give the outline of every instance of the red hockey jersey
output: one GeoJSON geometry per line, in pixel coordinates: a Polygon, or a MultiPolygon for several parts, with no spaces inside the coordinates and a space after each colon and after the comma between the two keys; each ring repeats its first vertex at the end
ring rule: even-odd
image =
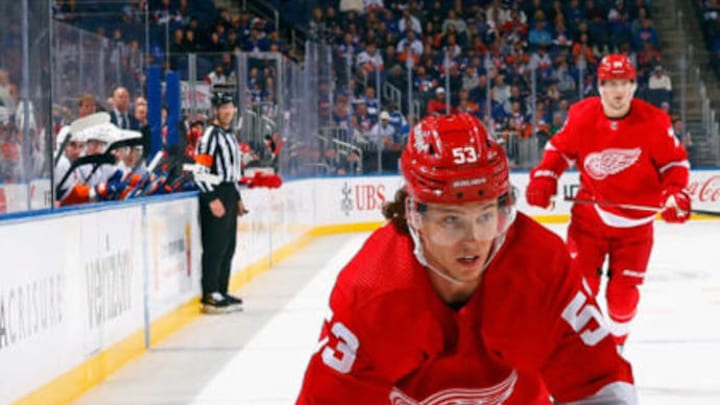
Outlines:
{"type": "MultiPolygon", "coordinates": [[[[662,191],[668,187],[686,188],[689,176],[689,165],[686,151],[675,135],[668,115],[661,110],[639,99],[633,99],[630,111],[624,118],[612,119],[605,116],[599,97],[589,97],[573,105],[563,128],[549,141],[541,163],[536,170],[552,170],[558,177],[571,163],[575,164],[580,173],[580,187],[577,198],[598,201],[660,207],[662,191]]],[[[606,225],[625,227],[651,222],[656,213],[622,208],[594,205],[598,214],[606,225]]]]}
{"type": "Polygon", "coordinates": [[[454,310],[443,302],[431,286],[426,269],[414,258],[412,239],[389,224],[376,231],[339,275],[330,299],[331,314],[324,324],[319,345],[308,366],[298,404],[490,404],[550,404],[549,395],[563,402],[587,397],[612,384],[625,394],[610,394],[614,404],[635,403],[630,366],[619,355],[593,299],[583,286],[581,276],[569,270],[567,254],[561,239],[519,212],[496,256],[486,270],[478,290],[462,308],[454,310]]]}

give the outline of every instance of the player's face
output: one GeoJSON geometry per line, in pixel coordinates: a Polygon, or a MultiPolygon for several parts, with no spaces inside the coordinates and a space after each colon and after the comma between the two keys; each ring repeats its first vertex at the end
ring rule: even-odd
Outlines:
{"type": "Polygon", "coordinates": [[[98,140],[91,139],[86,142],[85,155],[92,155],[101,154],[105,152],[106,143],[98,140]]]}
{"type": "Polygon", "coordinates": [[[129,167],[133,167],[139,163],[142,157],[142,147],[134,147],[129,150],[129,152],[125,158],[125,162],[129,167]]]}
{"type": "Polygon", "coordinates": [[[115,157],[116,161],[117,162],[124,161],[127,157],[129,154],[129,147],[125,147],[117,149],[116,149],[112,152],[115,157]]]}
{"type": "Polygon", "coordinates": [[[65,152],[66,156],[70,162],[73,162],[80,157],[82,153],[85,146],[84,142],[74,141],[69,141],[65,148],[65,152]]]}
{"type": "Polygon", "coordinates": [[[599,89],[602,100],[604,111],[607,116],[612,118],[624,116],[629,111],[634,91],[634,82],[626,79],[613,79],[604,81],[600,84],[599,89]]]}
{"type": "Polygon", "coordinates": [[[230,126],[235,112],[235,106],[230,103],[220,105],[217,109],[217,118],[221,126],[225,128],[230,126]]]}
{"type": "Polygon", "coordinates": [[[95,113],[95,104],[88,101],[83,101],[83,102],[79,104],[79,117],[84,117],[91,114],[95,113]]]}
{"type": "Polygon", "coordinates": [[[117,89],[113,97],[114,105],[119,111],[124,112],[128,111],[129,103],[129,93],[124,89],[117,89]]]}
{"type": "Polygon", "coordinates": [[[478,278],[482,272],[494,240],[498,236],[499,212],[497,201],[488,201],[454,205],[436,204],[428,204],[427,209],[420,217],[418,230],[420,234],[426,258],[433,267],[456,279],[463,280],[473,280],[478,278]]]}

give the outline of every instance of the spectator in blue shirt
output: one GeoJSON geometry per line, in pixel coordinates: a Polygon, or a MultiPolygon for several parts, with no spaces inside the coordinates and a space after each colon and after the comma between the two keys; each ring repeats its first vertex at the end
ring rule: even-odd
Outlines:
{"type": "Polygon", "coordinates": [[[541,46],[548,46],[552,44],[552,38],[550,34],[545,27],[545,21],[539,20],[535,22],[533,27],[528,34],[528,41],[531,49],[535,49],[541,46]]]}

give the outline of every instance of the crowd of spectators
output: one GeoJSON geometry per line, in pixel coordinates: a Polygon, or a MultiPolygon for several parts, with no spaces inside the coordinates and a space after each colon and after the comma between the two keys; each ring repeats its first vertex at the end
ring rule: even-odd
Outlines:
{"type": "MultiPolygon", "coordinates": [[[[410,87],[420,106],[420,115],[465,111],[479,116],[509,147],[513,140],[537,137],[539,148],[560,128],[573,101],[596,93],[595,66],[604,53],[624,52],[637,64],[639,76],[638,97],[644,98],[672,114],[672,82],[663,68],[658,35],[653,23],[649,0],[486,0],[482,1],[388,0],[343,1],[319,0],[302,4],[315,6],[304,20],[301,12],[288,14],[285,19],[300,16],[296,26],[307,29],[310,38],[332,46],[336,81],[328,90],[333,92],[327,111],[328,121],[342,133],[343,140],[367,150],[400,153],[413,118],[402,112],[411,111],[406,88],[410,87]],[[385,82],[393,85],[403,95],[399,104],[377,95],[385,82]],[[352,72],[349,77],[337,74],[349,66],[352,72]]],[[[188,78],[186,53],[198,53],[198,78],[213,86],[236,83],[237,65],[230,52],[280,51],[292,56],[274,25],[243,10],[235,15],[208,2],[192,2],[185,0],[150,0],[147,16],[145,0],[135,0],[104,5],[67,0],[55,0],[53,17],[102,35],[132,51],[144,48],[145,18],[150,22],[150,54],[146,63],[158,62],[188,78]]],[[[276,74],[273,66],[260,59],[251,62],[246,76],[251,103],[273,110],[276,74]]],[[[317,157],[330,174],[356,173],[359,169],[357,152],[337,151],[334,145],[327,144],[317,157]]],[[[706,1],[706,15],[717,17],[716,0],[706,1]]],[[[187,117],[185,129],[199,123],[198,117],[187,117]]],[[[508,149],[511,158],[517,159],[516,150],[508,149]]]]}
{"type": "Polygon", "coordinates": [[[31,103],[29,107],[28,138],[25,138],[24,127],[24,104],[19,101],[18,87],[8,71],[0,67],[0,183],[16,183],[31,180],[42,177],[47,171],[49,162],[46,155],[44,132],[37,124],[37,120],[35,116],[37,112],[31,103]]]}
{"type": "Polygon", "coordinates": [[[15,121],[12,117],[15,110],[15,105],[17,98],[17,86],[10,82],[9,73],[5,69],[0,69],[0,183],[15,181],[19,174],[20,150],[21,140],[17,138],[20,134],[15,125],[15,121]]]}
{"type": "Polygon", "coordinates": [[[149,54],[145,55],[147,64],[159,63],[166,69],[179,72],[183,79],[188,79],[187,53],[198,53],[197,78],[217,81],[218,77],[224,77],[229,80],[234,71],[230,58],[224,57],[220,53],[245,52],[283,52],[292,57],[292,52],[281,39],[273,23],[252,14],[245,9],[233,16],[228,9],[215,6],[214,1],[164,0],[132,0],[125,2],[84,2],[76,0],[55,0],[53,4],[53,15],[56,20],[65,22],[97,34],[119,44],[130,54],[132,50],[145,49],[146,17],[149,27],[149,54]]]}
{"type": "Polygon", "coordinates": [[[720,78],[720,1],[716,0],[692,0],[697,10],[699,20],[702,22],[702,28],[711,56],[712,63],[719,80],[720,78]]]}
{"type": "MultiPolygon", "coordinates": [[[[600,58],[607,53],[626,53],[638,68],[638,96],[672,113],[672,82],[663,68],[658,33],[654,26],[649,0],[520,0],[454,1],[387,0],[358,2],[354,9],[342,9],[348,2],[324,2],[323,7],[313,8],[307,29],[312,37],[333,44],[338,71],[345,64],[351,64],[354,74],[345,84],[340,81],[333,114],[336,125],[353,129],[351,138],[361,141],[378,121],[378,113],[367,113],[372,102],[365,93],[365,88],[374,88],[378,70],[381,82],[388,82],[404,93],[403,103],[407,103],[408,76],[412,77],[413,96],[421,101],[421,115],[443,113],[449,111],[465,111],[475,114],[507,141],[510,135],[520,138],[538,136],[541,144],[557,130],[566,117],[568,106],[581,98],[596,94],[595,69],[600,58]]],[[[402,111],[408,111],[408,104],[403,104],[402,111]]]]}
{"type": "MultiPolygon", "coordinates": [[[[195,53],[197,57],[195,64],[197,75],[194,80],[207,83],[210,89],[220,88],[224,91],[232,91],[237,83],[237,61],[232,53],[239,52],[249,54],[246,82],[248,91],[245,106],[256,109],[257,114],[275,118],[277,101],[275,97],[278,65],[261,58],[253,58],[252,54],[258,52],[283,52],[291,58],[293,53],[281,40],[273,24],[244,10],[232,16],[227,9],[216,7],[214,2],[196,2],[181,0],[160,0],[154,1],[134,0],[109,4],[68,0],[58,0],[53,3],[53,15],[55,19],[94,33],[108,41],[110,51],[106,52],[111,63],[107,66],[121,65],[123,73],[132,73],[111,80],[116,84],[121,82],[132,93],[140,93],[143,87],[127,85],[144,82],[144,66],[148,64],[161,64],[165,70],[178,72],[181,80],[189,80],[188,53],[195,53]],[[149,24],[149,54],[144,54],[145,60],[141,63],[132,63],[129,59],[144,47],[146,17],[149,24]],[[140,67],[135,73],[129,66],[140,67]]],[[[58,107],[61,111],[56,114],[55,129],[76,117],[74,99],[66,97],[58,107]]],[[[206,118],[209,111],[184,118],[181,127],[190,137],[192,127],[197,128],[206,118]]],[[[266,152],[266,145],[259,140],[252,143],[251,154],[261,161],[266,152]]],[[[112,98],[104,99],[100,90],[93,89],[101,102],[97,103],[99,110],[112,110],[112,98]]]]}
{"type": "MultiPolygon", "coordinates": [[[[2,44],[2,51],[0,51],[0,184],[21,181],[25,178],[23,160],[23,134],[20,128],[20,117],[18,113],[22,111],[22,107],[18,104],[20,93],[18,84],[21,76],[22,56],[21,50],[22,38],[22,31],[19,22],[9,18],[0,33],[0,44],[2,44]]],[[[30,132],[32,146],[30,150],[33,156],[43,144],[40,134],[33,128],[30,132]]],[[[45,163],[41,160],[37,165],[41,166],[45,163]]],[[[4,204],[0,200],[0,205],[4,204]]]]}

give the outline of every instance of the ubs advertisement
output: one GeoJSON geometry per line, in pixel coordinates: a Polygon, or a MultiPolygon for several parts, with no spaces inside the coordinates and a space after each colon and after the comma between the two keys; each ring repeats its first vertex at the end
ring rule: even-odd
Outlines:
{"type": "Polygon", "coordinates": [[[327,179],[315,184],[319,203],[322,208],[318,210],[316,225],[347,223],[377,222],[384,220],[381,210],[384,203],[393,200],[395,192],[400,188],[402,183],[399,176],[378,176],[376,177],[356,177],[327,179]]]}

